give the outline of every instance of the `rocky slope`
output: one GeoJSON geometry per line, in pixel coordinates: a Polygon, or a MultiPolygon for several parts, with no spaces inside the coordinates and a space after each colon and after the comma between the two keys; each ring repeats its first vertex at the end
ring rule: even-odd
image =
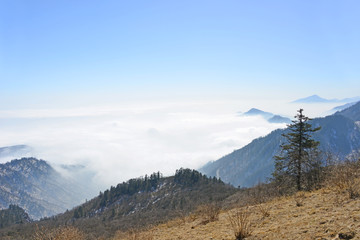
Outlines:
{"type": "Polygon", "coordinates": [[[29,214],[32,219],[37,219],[49,216],[63,212],[67,209],[70,209],[84,200],[83,194],[84,190],[75,182],[70,179],[65,178],[53,169],[47,162],[33,158],[23,158],[3,164],[0,164],[0,207],[4,209],[7,208],[11,204],[15,204],[21,207],[29,214]]]}

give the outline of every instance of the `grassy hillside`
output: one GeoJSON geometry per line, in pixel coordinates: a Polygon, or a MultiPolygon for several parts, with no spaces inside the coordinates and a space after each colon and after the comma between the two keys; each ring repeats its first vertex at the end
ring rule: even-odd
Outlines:
{"type": "Polygon", "coordinates": [[[323,188],[309,192],[299,192],[285,196],[276,196],[276,190],[270,185],[262,185],[241,191],[231,196],[224,201],[224,208],[213,221],[203,221],[210,215],[211,211],[206,214],[196,213],[155,226],[145,231],[118,232],[111,240],[130,239],[166,240],[177,239],[221,239],[225,240],[244,239],[254,240],[267,239],[360,239],[360,160],[359,160],[326,168],[327,176],[323,183],[323,188]]]}
{"type": "Polygon", "coordinates": [[[160,240],[183,239],[222,239],[235,240],[235,233],[231,221],[231,217],[236,218],[237,214],[247,213],[247,220],[249,230],[250,235],[245,239],[352,239],[360,239],[360,199],[348,199],[346,195],[340,195],[331,189],[324,189],[313,192],[305,193],[301,193],[295,196],[277,198],[265,204],[248,206],[221,212],[219,216],[219,220],[206,224],[202,224],[201,218],[193,218],[177,219],[150,229],[146,232],[130,233],[125,234],[120,232],[113,238],[114,240],[123,239],[155,239],[160,240]],[[265,209],[269,212],[266,217],[260,209],[265,209]]]}

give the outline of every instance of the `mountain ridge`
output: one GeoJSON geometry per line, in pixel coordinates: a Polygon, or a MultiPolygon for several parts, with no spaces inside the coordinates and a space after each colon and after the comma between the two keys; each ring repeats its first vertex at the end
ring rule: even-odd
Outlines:
{"type": "MultiPolygon", "coordinates": [[[[210,178],[195,170],[181,168],[172,176],[164,177],[159,172],[143,177],[132,179],[111,187],[92,199],[81,204],[63,213],[32,223],[21,226],[15,226],[23,239],[27,239],[31,237],[35,225],[50,229],[66,225],[69,223],[94,237],[93,239],[98,239],[99,236],[107,239],[113,236],[117,230],[129,230],[135,227],[144,228],[156,224],[163,223],[171,219],[186,215],[195,210],[200,206],[206,204],[213,204],[214,207],[228,197],[239,190],[215,178],[210,178]]],[[[0,232],[0,237],[8,232],[0,232]]]]}
{"type": "Polygon", "coordinates": [[[302,98],[292,101],[292,103],[337,103],[341,102],[348,103],[358,101],[360,100],[360,97],[356,97],[340,99],[329,99],[323,98],[315,94],[308,97],[302,98]]]}
{"type": "MultiPolygon", "coordinates": [[[[287,131],[286,129],[278,129],[265,136],[255,139],[247,145],[230,153],[215,161],[208,163],[199,169],[199,171],[209,176],[213,176],[220,177],[224,182],[229,183],[235,186],[248,187],[252,186],[260,182],[264,182],[270,177],[274,167],[274,161],[273,156],[280,152],[280,146],[284,139],[281,135],[287,131]]],[[[316,127],[321,125],[322,129],[314,134],[314,139],[320,141],[320,149],[325,152],[330,151],[342,158],[344,158],[351,153],[360,149],[360,128],[358,122],[360,119],[360,102],[338,113],[322,118],[315,118],[310,122],[316,127]]]]}

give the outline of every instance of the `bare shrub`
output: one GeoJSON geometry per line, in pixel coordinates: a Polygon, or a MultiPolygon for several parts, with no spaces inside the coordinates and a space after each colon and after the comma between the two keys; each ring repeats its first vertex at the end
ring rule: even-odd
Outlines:
{"type": "Polygon", "coordinates": [[[264,204],[268,201],[266,197],[264,196],[257,196],[255,197],[254,197],[253,201],[256,205],[257,208],[260,212],[263,217],[263,218],[271,216],[270,215],[270,205],[264,204]]]}
{"type": "Polygon", "coordinates": [[[334,166],[332,168],[331,174],[328,183],[331,186],[335,187],[339,192],[343,192],[345,191],[350,199],[354,199],[355,198],[360,197],[360,160],[356,160],[358,161],[346,161],[345,163],[341,163],[334,166]]]}
{"type": "Polygon", "coordinates": [[[190,217],[188,217],[190,222],[191,222],[195,221],[198,217],[196,213],[193,213],[188,216],[190,217]]]}
{"type": "Polygon", "coordinates": [[[85,239],[85,236],[83,232],[82,233],[79,229],[69,226],[71,227],[64,227],[59,229],[54,240],[81,240],[85,239]]]}
{"type": "Polygon", "coordinates": [[[39,227],[37,224],[36,226],[36,230],[32,237],[32,240],[44,240],[51,239],[51,235],[50,230],[48,230],[42,227],[39,227]]]}
{"type": "Polygon", "coordinates": [[[262,214],[263,218],[271,216],[270,215],[270,205],[268,205],[264,204],[269,201],[268,198],[269,197],[265,194],[264,193],[260,194],[254,194],[253,197],[253,201],[256,205],[257,208],[260,212],[262,214]]]}
{"type": "Polygon", "coordinates": [[[133,230],[135,229],[132,230],[128,233],[130,238],[128,239],[135,240],[152,240],[154,239],[153,234],[153,232],[151,231],[145,231],[141,232],[137,230],[133,230]]]}
{"type": "Polygon", "coordinates": [[[294,195],[294,199],[297,207],[303,206],[304,204],[305,197],[305,193],[303,192],[298,192],[294,195]]]}
{"type": "Polygon", "coordinates": [[[250,213],[249,211],[245,210],[238,210],[233,213],[234,214],[229,213],[228,216],[229,221],[233,230],[235,237],[236,240],[241,240],[246,238],[247,237],[251,236],[252,231],[251,228],[251,223],[249,219],[250,213]]]}
{"type": "Polygon", "coordinates": [[[32,238],[32,240],[84,240],[85,238],[85,234],[78,229],[72,226],[60,227],[53,229],[47,229],[43,227],[40,227],[36,226],[36,230],[32,238]]]}
{"type": "Polygon", "coordinates": [[[271,216],[270,215],[270,206],[265,204],[261,204],[263,203],[259,204],[258,203],[257,207],[262,215],[263,217],[263,218],[271,216]]]}
{"type": "Polygon", "coordinates": [[[221,207],[215,204],[207,204],[199,207],[196,212],[203,220],[202,223],[204,224],[208,224],[206,223],[217,221],[220,213],[221,207]]]}
{"type": "Polygon", "coordinates": [[[113,240],[153,240],[154,238],[153,231],[149,230],[140,231],[139,229],[132,229],[126,232],[118,231],[116,232],[114,238],[113,236],[113,240]]]}

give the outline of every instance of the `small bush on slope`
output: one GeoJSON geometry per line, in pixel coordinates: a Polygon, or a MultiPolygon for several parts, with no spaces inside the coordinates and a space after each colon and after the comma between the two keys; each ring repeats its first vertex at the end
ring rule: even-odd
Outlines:
{"type": "Polygon", "coordinates": [[[355,161],[347,161],[343,163],[339,163],[334,165],[330,167],[330,173],[328,177],[327,185],[330,187],[335,187],[339,193],[346,193],[350,199],[354,199],[360,197],[360,159],[355,161]]]}
{"type": "Polygon", "coordinates": [[[234,212],[236,213],[229,213],[228,218],[233,230],[235,237],[236,240],[241,240],[251,236],[252,231],[251,227],[251,223],[249,219],[250,213],[249,211],[243,209],[241,210],[239,209],[234,212]]]}

